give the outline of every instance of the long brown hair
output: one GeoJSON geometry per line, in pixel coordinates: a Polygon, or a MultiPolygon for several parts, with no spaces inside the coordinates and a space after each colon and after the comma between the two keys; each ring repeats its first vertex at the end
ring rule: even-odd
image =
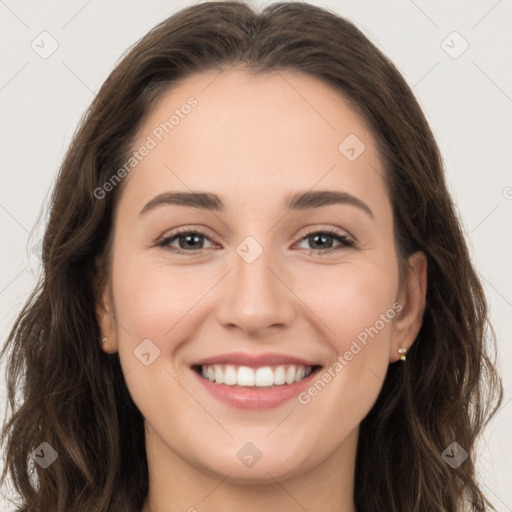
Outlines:
{"type": "Polygon", "coordinates": [[[356,462],[355,503],[360,512],[484,511],[490,507],[475,477],[475,440],[502,400],[502,388],[487,341],[495,342],[482,287],[471,263],[461,226],[446,186],[439,149],[416,99],[395,66],[350,22],[331,11],[300,2],[274,3],[258,13],[246,2],[204,2],[186,8],[159,24],[131,49],[106,80],[79,127],[62,164],[51,201],[51,212],[43,243],[41,279],[17,319],[1,353],[8,356],[7,389],[11,415],[3,426],[2,439],[6,446],[6,463],[2,479],[9,474],[22,500],[20,511],[29,512],[139,512],[148,490],[148,471],[145,453],[143,419],[128,393],[117,354],[106,355],[98,345],[100,334],[94,307],[99,284],[108,280],[108,262],[113,213],[123,182],[99,200],[93,192],[107,182],[130,156],[130,147],[145,117],[163,92],[185,77],[202,71],[240,66],[257,74],[282,69],[302,72],[330,84],[342,94],[370,126],[385,164],[386,182],[393,207],[396,249],[403,269],[408,255],[422,249],[428,258],[428,293],[422,328],[404,363],[390,365],[379,399],[361,425],[356,462]],[[47,470],[31,463],[30,454],[45,441],[58,452],[58,458],[47,470]],[[445,462],[441,453],[455,441],[468,453],[468,458],[455,469],[445,462]]]}

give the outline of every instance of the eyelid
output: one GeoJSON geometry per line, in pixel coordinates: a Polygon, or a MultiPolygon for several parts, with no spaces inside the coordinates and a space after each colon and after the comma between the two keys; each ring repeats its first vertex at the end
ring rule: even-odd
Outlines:
{"type": "MultiPolygon", "coordinates": [[[[155,245],[158,246],[167,247],[170,241],[182,235],[182,236],[191,233],[200,235],[209,240],[213,243],[217,244],[214,239],[210,234],[210,230],[203,226],[197,228],[192,225],[188,225],[186,226],[179,227],[173,230],[168,234],[163,235],[156,241],[155,245]]],[[[188,251],[183,251],[189,253],[194,253],[194,250],[188,251]]]]}
{"type": "Polygon", "coordinates": [[[322,226],[314,225],[316,226],[304,228],[304,230],[299,236],[301,241],[305,237],[318,233],[324,233],[328,234],[332,236],[337,236],[344,237],[350,240],[355,243],[355,239],[348,231],[344,229],[331,226],[322,226]]]}

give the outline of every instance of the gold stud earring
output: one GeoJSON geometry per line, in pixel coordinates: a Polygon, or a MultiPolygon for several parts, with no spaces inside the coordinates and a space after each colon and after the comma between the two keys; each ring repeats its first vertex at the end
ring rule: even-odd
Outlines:
{"type": "Polygon", "coordinates": [[[102,338],[101,337],[100,343],[103,344],[107,341],[108,337],[106,336],[102,338]]]}
{"type": "Polygon", "coordinates": [[[397,350],[400,355],[400,360],[404,361],[406,360],[406,356],[407,350],[408,349],[400,347],[402,348],[398,348],[397,350]]]}

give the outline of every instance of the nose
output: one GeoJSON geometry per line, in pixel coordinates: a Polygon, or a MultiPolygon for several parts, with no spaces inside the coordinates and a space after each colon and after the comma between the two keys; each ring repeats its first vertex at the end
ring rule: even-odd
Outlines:
{"type": "Polygon", "coordinates": [[[265,249],[254,261],[250,262],[237,254],[233,257],[235,267],[224,279],[223,299],[221,300],[217,309],[217,317],[220,323],[225,327],[233,330],[238,329],[253,337],[265,337],[279,329],[284,329],[292,324],[296,311],[294,300],[294,294],[287,284],[285,276],[275,260],[271,258],[270,250],[265,249]]]}

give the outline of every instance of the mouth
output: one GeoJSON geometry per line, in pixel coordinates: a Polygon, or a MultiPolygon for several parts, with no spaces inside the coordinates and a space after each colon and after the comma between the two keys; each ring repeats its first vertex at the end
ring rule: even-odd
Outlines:
{"type": "Polygon", "coordinates": [[[235,408],[244,409],[268,409],[276,407],[298,396],[311,383],[322,366],[315,361],[305,359],[289,354],[232,352],[209,357],[196,361],[189,366],[204,390],[216,400],[235,408]]]}
{"type": "Polygon", "coordinates": [[[322,367],[318,365],[286,364],[253,367],[240,365],[226,364],[199,364],[192,365],[192,369],[203,379],[215,384],[242,390],[270,390],[290,386],[306,379],[312,374],[317,372],[322,367]]]}

